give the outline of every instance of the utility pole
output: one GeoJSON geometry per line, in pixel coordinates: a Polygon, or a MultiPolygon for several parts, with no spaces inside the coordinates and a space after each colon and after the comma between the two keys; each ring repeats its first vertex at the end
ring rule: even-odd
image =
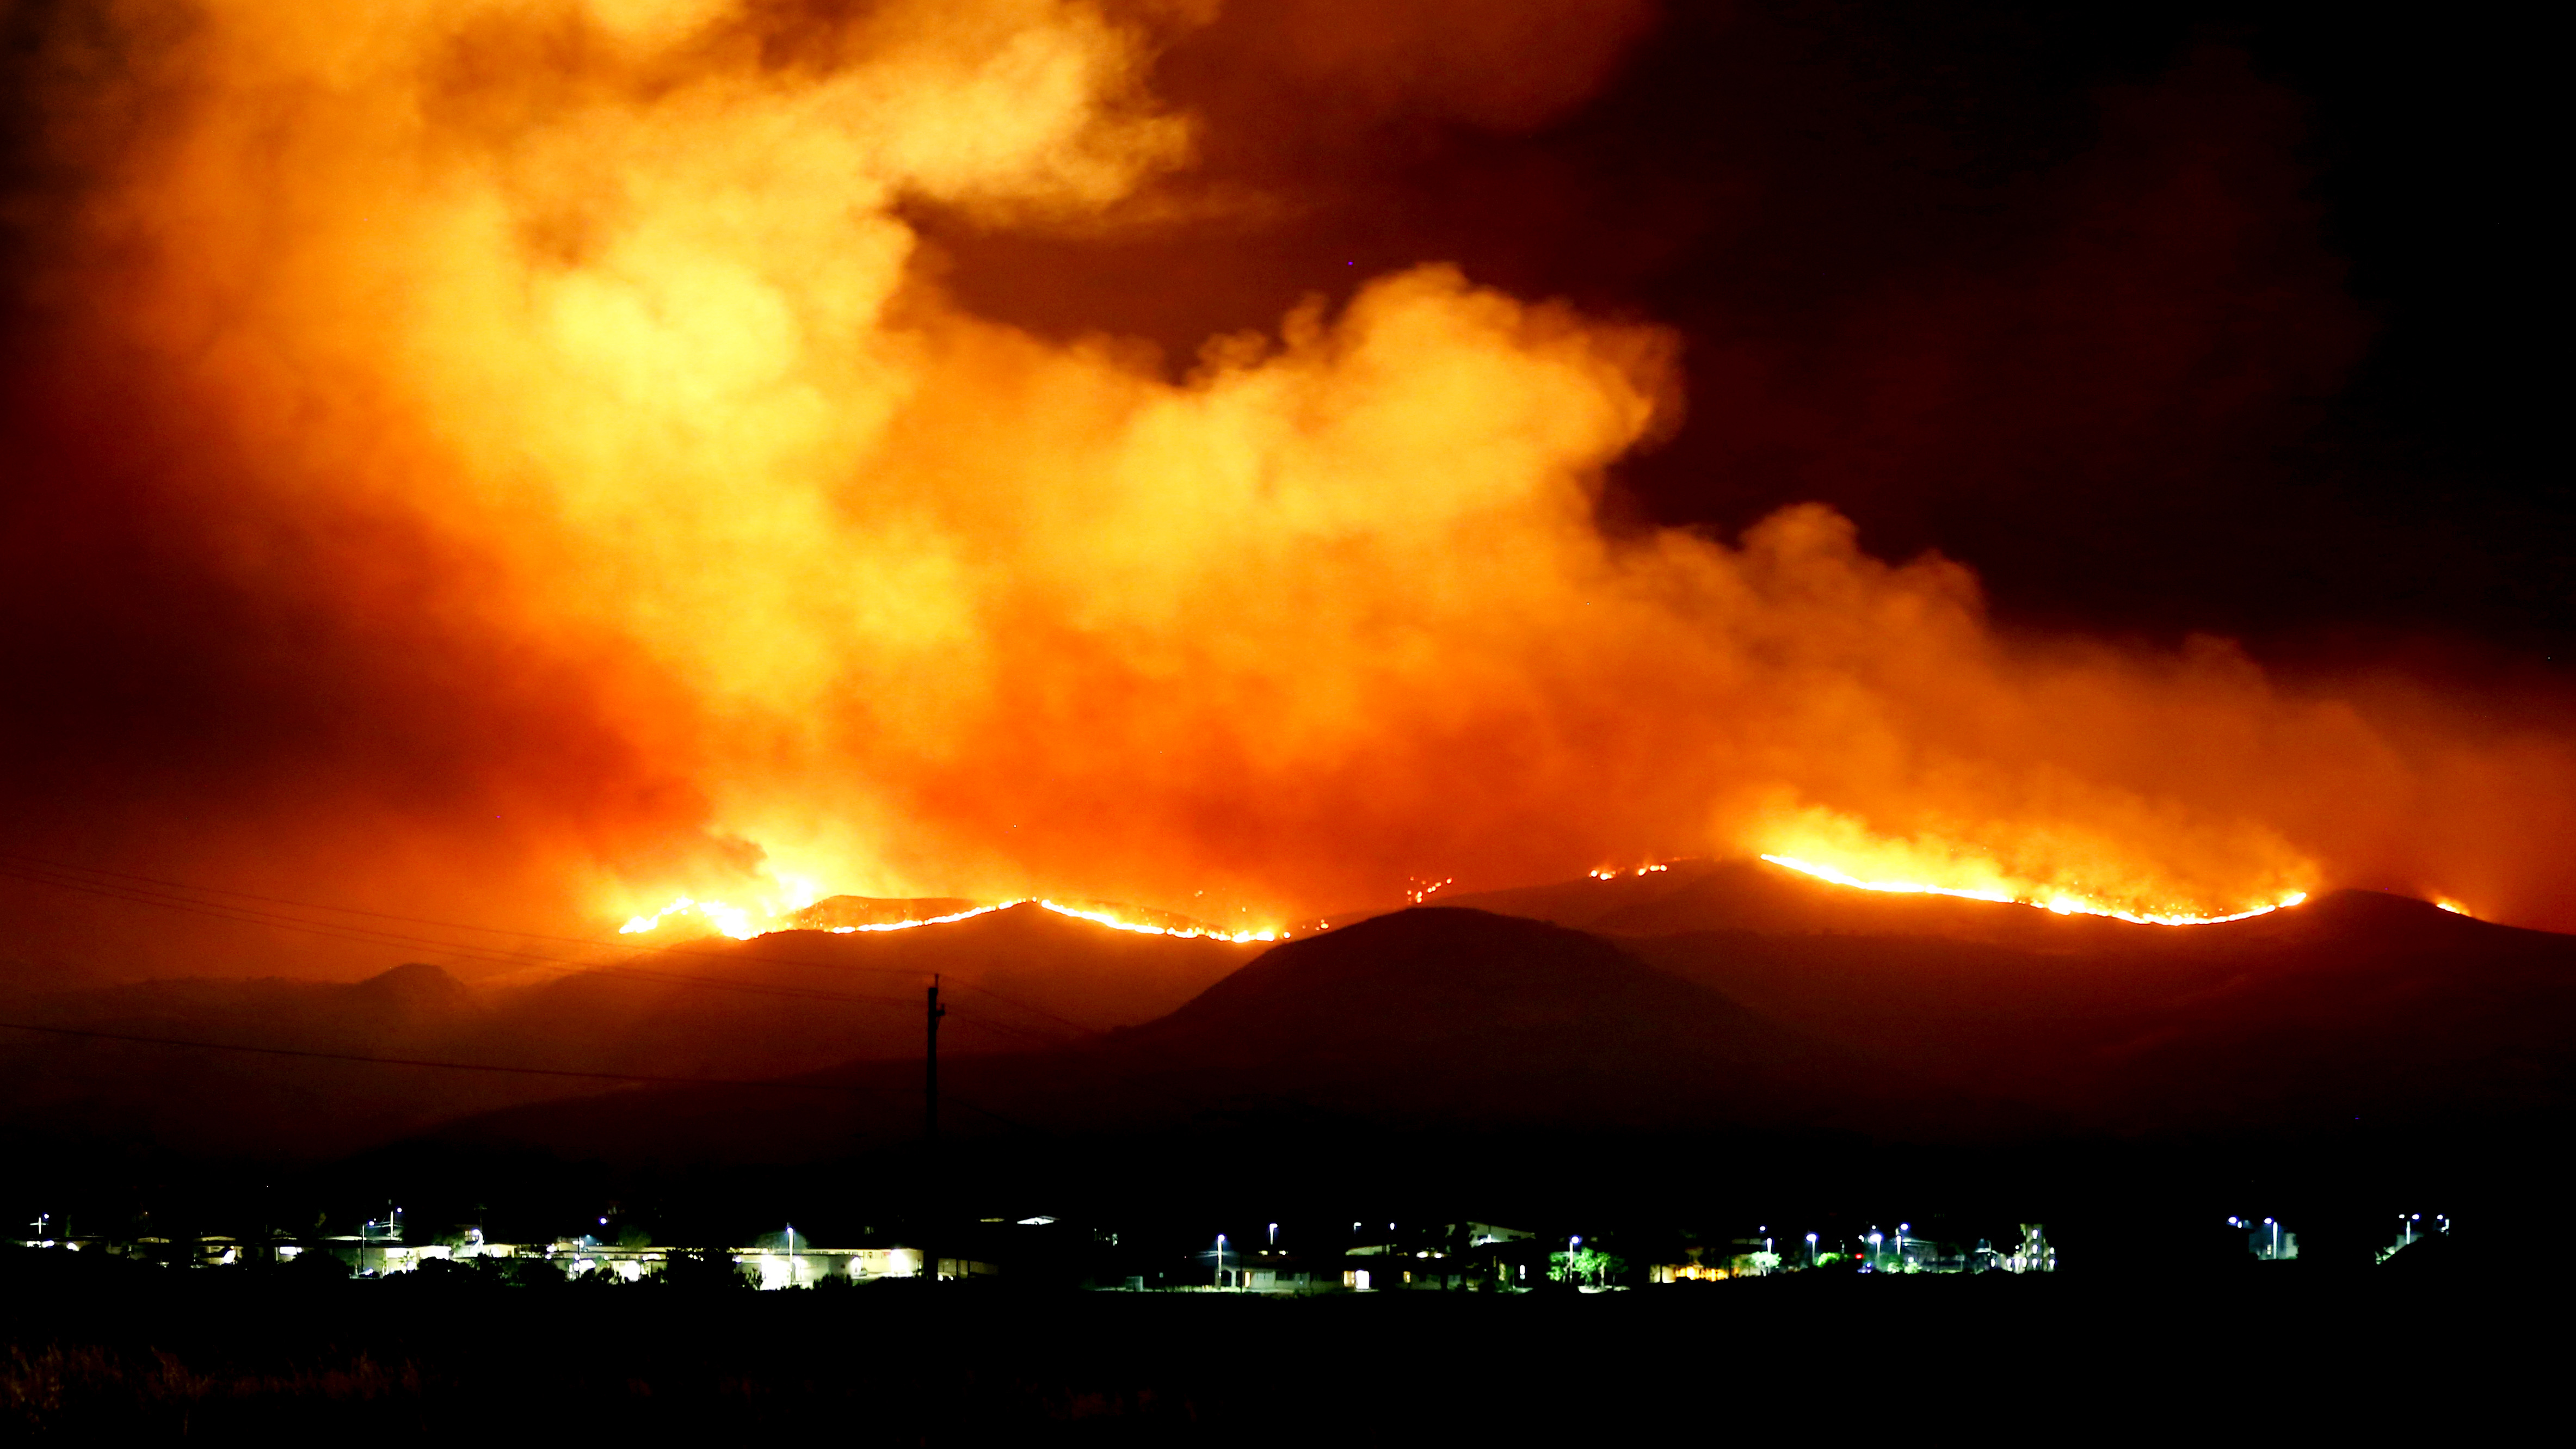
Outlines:
{"type": "Polygon", "coordinates": [[[924,1268],[929,1283],[935,1285],[939,1275],[935,1231],[940,1197],[937,1160],[938,1108],[938,1036],[940,1022],[946,1011],[939,1003],[939,977],[935,974],[927,993],[925,1079],[925,1172],[927,1216],[923,1244],[924,1268]]]}
{"type": "Polygon", "coordinates": [[[935,1147],[938,1127],[938,1038],[940,1021],[946,1012],[939,1004],[939,977],[935,975],[927,993],[927,1019],[925,1109],[925,1142],[935,1147]]]}

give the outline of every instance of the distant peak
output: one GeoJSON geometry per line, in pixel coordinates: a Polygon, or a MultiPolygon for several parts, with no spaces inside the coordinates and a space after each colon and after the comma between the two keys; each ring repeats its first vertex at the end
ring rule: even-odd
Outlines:
{"type": "Polygon", "coordinates": [[[471,990],[444,968],[435,964],[414,962],[402,964],[357,982],[348,989],[362,997],[416,1009],[461,1005],[471,1000],[471,990]]]}

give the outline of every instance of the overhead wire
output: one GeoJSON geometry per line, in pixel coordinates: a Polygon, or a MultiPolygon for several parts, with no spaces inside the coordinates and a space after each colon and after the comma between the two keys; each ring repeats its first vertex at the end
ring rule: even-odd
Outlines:
{"type": "Polygon", "coordinates": [[[812,1082],[791,1078],[724,1078],[541,1067],[366,1054],[209,1041],[0,1020],[0,1029],[145,1045],[357,1063],[520,1075],[674,1085],[715,1085],[827,1091],[899,1092],[904,1089],[849,1083],[812,1082]]]}
{"type": "MultiPolygon", "coordinates": [[[[829,965],[740,950],[710,950],[674,945],[616,942],[449,921],[283,898],[11,853],[0,853],[0,875],[47,886],[254,925],[263,925],[367,944],[423,947],[486,962],[636,977],[780,995],[816,995],[799,989],[575,961],[530,950],[475,946],[336,922],[313,922],[224,901],[200,901],[168,892],[186,892],[440,928],[559,943],[731,962],[749,961],[807,969],[831,969],[917,977],[926,973],[914,968],[843,962],[829,965]]],[[[980,984],[961,981],[956,986],[1081,1034],[1092,1035],[1097,1029],[980,984]]],[[[823,999],[893,1001],[844,993],[819,993],[823,999]]]]}
{"type": "MultiPolygon", "coordinates": [[[[910,1008],[916,1003],[903,998],[805,988],[582,961],[528,950],[451,942],[345,922],[305,920],[260,907],[276,906],[508,937],[596,947],[615,947],[618,943],[323,904],[0,852],[0,876],[31,884],[250,925],[272,927],[364,944],[422,947],[496,964],[531,965],[587,975],[682,986],[698,986],[772,996],[910,1008]],[[201,901],[175,891],[219,898],[201,901]],[[258,906],[235,905],[234,900],[258,902],[258,906]]],[[[597,1077],[629,1081],[664,1080],[649,1075],[588,1073],[555,1069],[495,1067],[161,1039],[18,1023],[0,1023],[18,1029],[183,1046],[463,1069],[597,1077]]],[[[805,961],[744,951],[636,943],[631,951],[730,962],[746,961],[813,970],[850,970],[917,977],[926,973],[914,968],[805,961]]],[[[959,980],[949,986],[1059,1025],[1081,1038],[1097,1035],[1097,1029],[975,982],[959,980]]],[[[1064,1039],[976,1012],[951,1011],[957,1023],[1042,1046],[1061,1046],[1064,1039]]],[[[969,1107],[1008,1124],[1010,1120],[970,1102],[969,1107]]],[[[669,1079],[721,1083],[726,1079],[669,1079]]]]}
{"type": "MultiPolygon", "coordinates": [[[[512,949],[453,942],[342,922],[312,921],[220,900],[206,901],[168,893],[175,891],[233,897],[306,910],[337,912],[427,926],[598,947],[614,947],[616,943],[414,917],[299,901],[0,853],[0,876],[48,887],[243,924],[284,929],[363,944],[421,948],[494,964],[528,966],[681,985],[693,985],[777,996],[910,1006],[900,998],[651,970],[627,965],[580,961],[523,948],[512,949]],[[87,881],[80,874],[108,878],[87,881]]],[[[641,943],[620,949],[732,962],[747,961],[806,969],[863,971],[883,975],[920,976],[921,970],[859,963],[816,963],[751,952],[719,952],[641,943]]],[[[1042,1008],[967,981],[957,986],[1087,1035],[1093,1029],[1042,1008]]]]}

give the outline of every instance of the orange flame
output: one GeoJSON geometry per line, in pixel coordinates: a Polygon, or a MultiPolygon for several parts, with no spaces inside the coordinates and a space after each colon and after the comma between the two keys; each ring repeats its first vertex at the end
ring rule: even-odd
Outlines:
{"type": "Polygon", "coordinates": [[[632,917],[619,927],[619,934],[642,934],[656,930],[670,917],[694,912],[705,920],[719,933],[737,940],[748,940],[761,933],[750,924],[749,911],[720,902],[699,901],[683,895],[652,915],[632,917]]]}
{"type": "Polygon", "coordinates": [[[2172,925],[2206,925],[2251,918],[2305,902],[2308,893],[2294,891],[2272,902],[2225,914],[2198,914],[2181,911],[2161,912],[2132,910],[2074,892],[2061,890],[2022,896],[2000,889],[1957,888],[1912,881],[1865,880],[1830,866],[1786,856],[1765,854],[1763,860],[1838,885],[1876,892],[1930,895],[1998,903],[2026,905],[2059,914],[2104,917],[2139,924],[2172,925]]]}
{"type": "MultiPolygon", "coordinates": [[[[1118,931],[1185,939],[1208,939],[1240,944],[1275,942],[1291,935],[1286,929],[1264,928],[1230,931],[1202,924],[1168,925],[1136,920],[1104,908],[1072,905],[1035,897],[1008,900],[932,917],[824,928],[831,934],[883,933],[950,924],[999,912],[1019,905],[1034,905],[1055,914],[1078,919],[1118,931]]],[[[659,928],[667,918],[695,911],[723,935],[742,941],[801,927],[766,928],[752,924],[748,910],[714,902],[700,902],[684,896],[651,916],[634,916],[619,928],[620,934],[648,933],[659,928]]]]}
{"type": "Polygon", "coordinates": [[[1214,939],[1236,943],[1269,942],[1281,939],[1288,933],[1280,930],[1267,929],[1227,932],[1215,927],[1193,926],[1171,927],[1131,921],[1104,910],[1079,908],[1040,898],[1033,902],[1054,913],[1088,921],[1117,930],[1185,939],[1214,939]]]}

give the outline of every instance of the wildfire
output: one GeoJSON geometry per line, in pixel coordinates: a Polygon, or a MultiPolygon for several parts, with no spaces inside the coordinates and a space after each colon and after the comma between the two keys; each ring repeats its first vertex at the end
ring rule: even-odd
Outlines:
{"type": "Polygon", "coordinates": [[[1288,932],[1265,930],[1228,932],[1218,928],[1197,925],[1167,926],[1126,920],[1104,910],[1076,907],[1040,898],[1031,902],[1049,911],[1123,931],[1169,936],[1181,939],[1214,939],[1238,944],[1275,941],[1284,937],[1288,932]]]}
{"type": "Polygon", "coordinates": [[[2018,896],[2001,890],[1952,888],[1917,882],[1863,880],[1833,867],[1788,856],[1764,854],[1762,860],[1839,885],[1879,892],[1932,895],[2029,906],[2058,914],[2098,916],[2138,924],[2169,925],[2207,925],[2247,919],[2303,903],[2308,897],[2304,891],[2292,891],[2271,903],[2232,913],[2206,914],[2130,911],[2093,898],[2062,892],[2030,897],[2018,896]]]}
{"type": "Polygon", "coordinates": [[[1666,864],[1648,864],[1636,867],[1631,871],[1623,872],[1616,869],[1596,869],[1588,873],[1590,878],[1606,881],[1619,878],[1624,874],[1642,877],[1644,874],[1666,872],[1670,867],[1666,864]]]}
{"type": "Polygon", "coordinates": [[[2431,903],[2443,911],[2475,919],[2474,913],[2461,903],[2445,897],[2436,897],[2431,903]]]}
{"type": "Polygon", "coordinates": [[[909,920],[836,926],[825,928],[832,934],[875,933],[952,923],[996,912],[1015,901],[982,906],[933,917],[909,920]]]}
{"type": "Polygon", "coordinates": [[[640,934],[656,930],[669,917],[694,911],[710,923],[719,933],[737,940],[746,940],[762,933],[751,924],[748,910],[718,902],[701,902],[684,895],[653,915],[632,917],[619,928],[619,934],[640,934]]]}
{"type": "MultiPolygon", "coordinates": [[[[1247,943],[1285,938],[1080,901],[945,899],[890,917],[793,918],[796,880],[745,881],[744,859],[891,890],[934,860],[980,893],[1041,883],[1173,902],[1220,877],[1297,909],[1370,900],[1427,862],[1488,882],[1563,878],[1588,853],[1603,881],[1656,872],[1628,850],[1753,854],[1834,883],[2177,925],[2261,915],[2327,878],[2465,881],[2504,919],[2560,901],[2576,731],[2499,729],[2485,702],[2390,678],[2351,689],[2275,683],[2243,650],[2044,638],[1998,627],[1966,563],[1872,556],[1851,520],[1804,503],[1739,531],[1600,527],[1598,481],[1675,424],[1685,395],[1766,408],[1762,368],[1689,376],[1679,333],[1500,292],[1440,263],[1346,278],[1346,301],[1235,321],[1182,370],[1125,339],[1124,264],[1044,244],[1024,287],[950,286],[924,216],[948,217],[1017,257],[1026,239],[1109,231],[1153,248],[1215,216],[1246,237],[1346,184],[1332,165],[1269,190],[1186,167],[1247,152],[1155,85],[1185,17],[1266,7],[959,0],[792,5],[744,0],[452,0],[354,9],[310,0],[192,0],[184,45],[157,34],[165,5],[73,6],[29,84],[31,165],[77,189],[42,207],[40,293],[82,298],[29,335],[64,458],[110,470],[65,495],[165,498],[144,521],[228,571],[236,535],[278,539],[249,614],[300,639],[417,641],[328,670],[332,755],[314,761],[316,843],[399,832],[402,859],[512,861],[524,888],[608,923],[591,881],[725,889],[737,903],[679,897],[620,932],[908,931],[1027,904],[1119,931],[1247,943]],[[415,728],[417,690],[449,679],[456,807],[375,818],[382,730],[415,728]],[[96,55],[152,57],[102,79],[96,55]]],[[[1317,54],[1378,56],[1383,35],[1433,36],[1349,83],[1463,73],[1432,27],[1317,3],[1265,8],[1372,18],[1317,54]]],[[[1301,250],[1245,249],[1251,296],[1307,290],[1301,250]]],[[[1415,878],[1402,903],[1423,906],[1452,881],[1415,878]]]]}
{"type": "MultiPolygon", "coordinates": [[[[1023,905],[1034,905],[1050,912],[1120,931],[1185,939],[1207,939],[1239,944],[1275,942],[1292,934],[1288,930],[1252,929],[1234,931],[1192,922],[1161,924],[1129,918],[1105,907],[1062,903],[1044,898],[1018,898],[925,918],[828,927],[829,934],[879,933],[955,923],[1023,905]]],[[[695,911],[721,934],[737,940],[747,940],[779,931],[805,928],[755,926],[747,909],[683,896],[653,915],[631,917],[620,929],[620,935],[655,931],[667,918],[695,911]]]]}

